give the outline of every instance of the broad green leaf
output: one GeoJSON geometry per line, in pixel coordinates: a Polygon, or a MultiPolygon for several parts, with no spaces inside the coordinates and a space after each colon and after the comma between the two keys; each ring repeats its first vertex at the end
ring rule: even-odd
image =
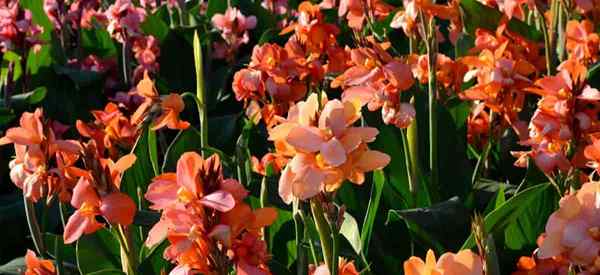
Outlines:
{"type": "Polygon", "coordinates": [[[55,252],[56,252],[55,248],[56,242],[60,242],[62,249],[62,258],[64,262],[69,262],[75,264],[76,262],[76,250],[74,245],[67,245],[63,244],[63,236],[50,233],[44,233],[44,241],[45,245],[48,249],[47,253],[48,252],[51,256],[56,257],[55,252]]]}
{"type": "Polygon", "coordinates": [[[81,46],[87,54],[94,54],[104,58],[117,56],[119,54],[115,43],[106,29],[102,28],[95,28],[91,29],[80,29],[81,41],[81,46]]]}
{"type": "Polygon", "coordinates": [[[147,34],[155,37],[158,41],[162,43],[168,35],[169,31],[169,27],[166,22],[161,19],[160,13],[168,7],[163,6],[158,10],[152,14],[147,15],[144,21],[141,25],[142,30],[147,34]]]}
{"type": "Polygon", "coordinates": [[[152,165],[150,154],[150,148],[149,138],[152,130],[146,125],[142,130],[142,132],[137,141],[132,152],[137,158],[133,166],[124,172],[121,184],[121,191],[123,191],[131,197],[139,208],[137,209],[143,209],[144,202],[143,195],[146,191],[147,187],[154,176],[153,163],[152,165]]]}
{"type": "Polygon", "coordinates": [[[362,245],[359,227],[354,217],[347,212],[344,212],[344,220],[341,226],[340,230],[340,234],[346,238],[358,256],[362,253],[362,245]]]}
{"type": "Polygon", "coordinates": [[[441,247],[453,247],[461,245],[459,240],[467,236],[470,224],[468,211],[462,204],[458,197],[454,197],[449,200],[427,207],[402,210],[389,210],[387,223],[400,220],[408,222],[409,228],[419,236],[423,236],[427,237],[426,241],[436,246],[437,251],[441,247]]]}
{"type": "Polygon", "coordinates": [[[0,267],[0,274],[5,275],[19,275],[23,274],[26,269],[25,261],[24,257],[21,257],[14,259],[7,263],[1,266],[0,267]]]}
{"type": "Polygon", "coordinates": [[[161,215],[157,212],[148,210],[140,210],[138,211],[137,211],[134,217],[134,224],[140,226],[147,227],[151,227],[159,221],[161,215]]]}
{"type": "MultiPolygon", "coordinates": [[[[464,17],[465,27],[468,33],[473,34],[477,28],[483,28],[492,31],[496,30],[500,21],[503,16],[498,9],[486,6],[475,0],[461,0],[460,4],[464,13],[464,17]]],[[[517,33],[530,40],[537,41],[541,41],[543,37],[542,33],[536,30],[533,26],[529,26],[525,23],[513,17],[508,24],[508,29],[517,33]]]]}
{"type": "Polygon", "coordinates": [[[87,275],[122,275],[126,274],[122,271],[117,269],[104,269],[98,271],[87,273],[87,275]]]}
{"type": "Polygon", "coordinates": [[[164,249],[168,246],[168,242],[163,242],[163,243],[153,248],[149,255],[143,258],[138,268],[139,274],[161,274],[166,273],[172,269],[171,265],[168,261],[164,259],[163,255],[164,249]]]}
{"type": "Polygon", "coordinates": [[[208,0],[208,5],[206,11],[206,15],[208,18],[212,18],[214,14],[219,13],[223,13],[226,11],[227,7],[227,1],[219,0],[208,0]]]}
{"type": "Polygon", "coordinates": [[[367,213],[363,222],[361,234],[361,241],[364,255],[368,255],[368,252],[371,239],[376,216],[378,211],[382,193],[386,181],[384,171],[378,170],[373,172],[373,180],[371,188],[371,193],[367,210],[367,213]]]}
{"type": "Polygon", "coordinates": [[[158,146],[157,142],[156,131],[148,131],[148,152],[151,164],[154,172],[154,176],[158,176],[160,173],[158,162],[158,146]]]}
{"type": "Polygon", "coordinates": [[[181,130],[176,136],[168,147],[165,154],[164,160],[162,166],[162,172],[175,172],[176,164],[181,155],[186,152],[193,151],[199,153],[201,152],[200,133],[195,128],[190,126],[187,130],[181,130]]]}
{"type": "Polygon", "coordinates": [[[100,229],[100,230],[92,234],[82,236],[77,242],[76,249],[78,267],[81,274],[87,274],[98,271],[107,269],[120,270],[121,266],[120,261],[120,248],[118,242],[114,237],[112,233],[106,229],[100,229]]]}
{"type": "MultiPolygon", "coordinates": [[[[533,186],[524,190],[508,200],[504,204],[487,215],[484,220],[485,228],[486,232],[492,233],[494,232],[498,232],[506,228],[509,224],[513,222],[529,208],[540,202],[540,197],[549,186],[547,183],[533,186]]],[[[475,243],[472,233],[462,246],[463,249],[474,247],[475,243]]]]}

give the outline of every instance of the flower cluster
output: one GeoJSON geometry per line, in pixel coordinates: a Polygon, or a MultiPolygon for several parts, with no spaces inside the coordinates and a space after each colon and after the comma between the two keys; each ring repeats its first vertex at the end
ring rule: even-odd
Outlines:
{"type": "Polygon", "coordinates": [[[34,52],[40,49],[42,41],[40,40],[39,36],[44,30],[40,27],[32,22],[32,15],[30,11],[20,8],[18,0],[9,0],[0,2],[0,50],[4,52],[11,50],[26,48],[33,48],[34,52]]]}
{"type": "Polygon", "coordinates": [[[230,61],[232,61],[241,45],[249,43],[249,35],[248,31],[254,29],[257,23],[257,18],[254,16],[244,16],[238,8],[230,7],[225,11],[225,14],[215,14],[211,20],[214,27],[218,30],[223,41],[218,41],[213,43],[214,52],[213,53],[213,57],[230,61]]]}
{"type": "Polygon", "coordinates": [[[261,229],[276,220],[277,212],[271,208],[262,208],[253,210],[243,201],[249,192],[234,179],[224,179],[218,154],[205,159],[192,151],[182,155],[178,161],[176,173],[165,173],[154,178],[145,196],[153,204],[151,208],[162,212],[160,221],[152,228],[146,241],[146,246],[154,246],[166,238],[171,245],[165,249],[164,257],[178,265],[170,274],[190,274],[199,272],[206,274],[226,274],[230,266],[234,266],[239,274],[271,274],[266,263],[269,258],[265,243],[261,238],[261,229]]]}
{"type": "Polygon", "coordinates": [[[339,188],[345,179],[357,184],[362,184],[364,180],[364,173],[385,167],[390,162],[390,157],[383,153],[369,149],[366,144],[375,140],[378,130],[371,127],[358,127],[352,126],[361,116],[359,103],[349,101],[329,100],[323,95],[320,103],[317,94],[311,94],[306,101],[301,101],[290,108],[286,119],[269,131],[269,140],[273,141],[278,154],[291,158],[282,173],[279,183],[279,193],[284,202],[291,203],[295,198],[305,200],[314,196],[323,191],[332,192],[339,188]]]}
{"type": "Polygon", "coordinates": [[[77,161],[82,148],[78,141],[61,139],[62,134],[66,131],[67,127],[57,122],[44,119],[42,109],[37,109],[34,113],[26,112],[22,114],[19,127],[8,129],[5,136],[0,139],[0,145],[14,144],[16,155],[15,159],[10,162],[9,166],[11,170],[10,175],[11,179],[16,186],[23,190],[24,195],[30,200],[34,202],[46,197],[49,202],[56,196],[62,201],[69,201],[74,184],[72,177],[76,172],[72,167],[77,161]]]}

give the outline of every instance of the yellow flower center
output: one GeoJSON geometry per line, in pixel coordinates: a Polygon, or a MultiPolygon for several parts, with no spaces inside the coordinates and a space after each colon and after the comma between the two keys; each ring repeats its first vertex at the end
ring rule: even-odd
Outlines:
{"type": "Polygon", "coordinates": [[[195,198],[194,194],[183,187],[182,187],[178,190],[177,195],[177,197],[179,201],[185,204],[189,203],[190,202],[195,198]]]}

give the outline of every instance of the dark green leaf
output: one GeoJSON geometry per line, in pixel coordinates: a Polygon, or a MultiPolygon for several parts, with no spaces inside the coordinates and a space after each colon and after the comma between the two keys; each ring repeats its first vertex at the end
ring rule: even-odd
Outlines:
{"type": "MultiPolygon", "coordinates": [[[[540,197],[549,186],[549,184],[539,184],[524,190],[505,202],[504,204],[487,215],[484,220],[486,232],[498,232],[506,228],[509,224],[513,222],[529,208],[539,202],[540,197]]],[[[475,244],[472,233],[462,247],[464,249],[472,248],[475,244]]]]}
{"type": "Polygon", "coordinates": [[[79,269],[82,274],[87,274],[107,269],[120,270],[121,266],[120,261],[120,249],[118,241],[114,237],[112,233],[106,229],[102,229],[93,234],[82,236],[77,242],[76,250],[77,258],[77,264],[79,269]]]}
{"type": "Polygon", "coordinates": [[[361,239],[363,251],[364,255],[368,255],[368,249],[370,244],[371,238],[376,216],[378,211],[381,198],[382,191],[386,181],[384,172],[380,170],[373,172],[373,182],[371,188],[371,193],[367,210],[367,213],[363,222],[361,234],[361,239]]]}
{"type": "Polygon", "coordinates": [[[143,209],[142,205],[144,204],[143,195],[146,191],[147,187],[154,176],[154,173],[150,155],[149,142],[150,131],[152,131],[147,125],[142,131],[142,133],[138,139],[132,152],[137,157],[136,161],[132,167],[126,170],[122,178],[121,187],[121,191],[123,191],[131,197],[135,202],[139,209],[143,209]]]}

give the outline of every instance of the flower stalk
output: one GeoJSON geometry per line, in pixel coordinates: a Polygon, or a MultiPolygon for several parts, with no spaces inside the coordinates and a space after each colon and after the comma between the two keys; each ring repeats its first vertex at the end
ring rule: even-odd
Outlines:
{"type": "MultiPolygon", "coordinates": [[[[196,101],[198,109],[200,125],[201,127],[201,144],[202,148],[206,148],[208,145],[208,119],[206,105],[206,98],[204,76],[202,49],[200,43],[199,37],[197,31],[194,34],[193,42],[194,58],[196,77],[196,96],[198,100],[196,101]]],[[[202,156],[206,158],[206,154],[203,149],[202,156]]]]}
{"type": "Polygon", "coordinates": [[[319,236],[321,243],[322,250],[325,264],[326,264],[332,275],[334,275],[333,250],[333,243],[331,238],[331,234],[330,227],[327,221],[320,201],[318,201],[318,198],[313,198],[310,202],[311,206],[311,210],[319,236]]]}
{"type": "Polygon", "coordinates": [[[24,193],[23,197],[24,203],[27,222],[30,233],[37,253],[43,258],[45,254],[45,248],[43,240],[43,236],[37,219],[34,203],[27,198],[24,193]]]}

